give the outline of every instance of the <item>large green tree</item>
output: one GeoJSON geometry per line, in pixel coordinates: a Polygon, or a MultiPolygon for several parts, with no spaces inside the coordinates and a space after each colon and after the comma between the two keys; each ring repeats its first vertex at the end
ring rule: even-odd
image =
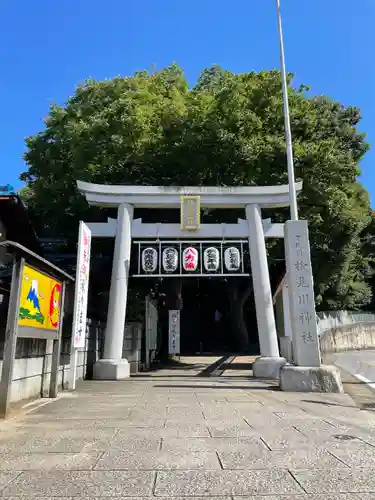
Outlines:
{"type": "MultiPolygon", "coordinates": [[[[101,216],[98,210],[89,209],[76,190],[76,180],[80,179],[99,183],[183,185],[261,185],[287,183],[283,112],[280,74],[277,70],[237,74],[214,67],[204,70],[194,88],[189,87],[182,71],[176,64],[157,72],[140,72],[131,77],[101,81],[89,80],[79,86],[63,106],[52,105],[43,131],[26,139],[27,151],[24,157],[29,168],[21,177],[27,184],[24,194],[41,228],[55,234],[76,237],[78,219],[93,220],[101,216]]],[[[364,135],[357,130],[361,114],[356,107],[347,107],[324,96],[313,96],[305,85],[295,89],[289,74],[289,94],[296,176],[303,179],[303,192],[299,198],[300,217],[309,219],[317,302],[319,308],[359,308],[371,299],[371,290],[367,282],[371,274],[370,255],[364,248],[363,235],[370,221],[368,194],[356,179],[360,173],[358,165],[368,148],[364,135]]],[[[281,242],[273,242],[269,247],[270,263],[279,262],[284,256],[281,242]]],[[[237,304],[245,302],[250,290],[239,287],[231,292],[237,304]]],[[[275,220],[286,220],[289,214],[285,209],[270,213],[275,220]]],[[[205,217],[218,220],[225,215],[212,212],[205,217]]]]}

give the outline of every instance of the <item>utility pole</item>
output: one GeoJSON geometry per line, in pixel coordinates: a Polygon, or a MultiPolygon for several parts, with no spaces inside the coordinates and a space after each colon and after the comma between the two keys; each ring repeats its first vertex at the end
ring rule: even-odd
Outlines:
{"type": "Polygon", "coordinates": [[[286,151],[287,157],[288,179],[290,203],[290,212],[291,220],[298,220],[298,213],[296,192],[295,185],[294,165],[293,158],[292,137],[291,132],[289,108],[288,95],[288,89],[285,65],[284,47],[280,6],[280,0],[276,0],[278,27],[280,51],[281,73],[282,81],[283,101],[284,115],[285,131],[286,151]]]}

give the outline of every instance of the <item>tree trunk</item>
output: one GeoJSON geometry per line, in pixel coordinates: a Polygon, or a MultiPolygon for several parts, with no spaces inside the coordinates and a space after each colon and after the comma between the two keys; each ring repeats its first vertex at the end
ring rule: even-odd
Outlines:
{"type": "Polygon", "coordinates": [[[169,310],[182,310],[183,306],[182,295],[182,280],[178,279],[171,279],[169,284],[167,286],[167,305],[169,310]]]}
{"type": "Polygon", "coordinates": [[[244,291],[240,292],[238,286],[234,285],[229,287],[229,313],[228,322],[230,330],[230,334],[234,340],[235,348],[245,352],[249,346],[249,341],[248,332],[244,316],[243,308],[245,303],[252,291],[252,286],[248,286],[244,291]]]}

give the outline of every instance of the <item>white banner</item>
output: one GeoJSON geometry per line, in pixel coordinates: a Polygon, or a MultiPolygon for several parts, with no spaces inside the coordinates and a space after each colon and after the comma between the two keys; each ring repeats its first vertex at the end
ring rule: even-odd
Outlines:
{"type": "Polygon", "coordinates": [[[91,240],[91,231],[84,222],[80,221],[77,255],[76,282],[75,289],[74,312],[73,321],[72,344],[72,348],[83,348],[85,344],[87,308],[89,282],[90,262],[91,240]]]}
{"type": "Polygon", "coordinates": [[[169,310],[169,354],[172,355],[180,354],[180,310],[169,310]]]}

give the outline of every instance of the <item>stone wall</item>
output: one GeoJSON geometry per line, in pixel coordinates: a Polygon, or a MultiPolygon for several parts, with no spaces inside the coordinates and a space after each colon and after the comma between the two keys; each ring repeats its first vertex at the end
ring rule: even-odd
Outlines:
{"type": "Polygon", "coordinates": [[[130,365],[130,373],[134,374],[140,371],[141,365],[142,334],[142,323],[133,322],[126,325],[124,335],[123,354],[123,358],[127,359],[130,365]]]}
{"type": "MultiPolygon", "coordinates": [[[[53,341],[47,341],[43,339],[18,339],[17,344],[13,376],[11,401],[15,402],[48,394],[51,371],[53,341]]],[[[88,319],[87,324],[85,348],[79,351],[77,369],[77,379],[92,378],[92,367],[95,361],[100,356],[103,332],[103,328],[100,323],[88,319]]],[[[63,336],[59,370],[58,377],[60,389],[66,389],[68,384],[70,365],[71,321],[67,320],[63,329],[63,336]]],[[[0,376],[1,376],[4,342],[2,337],[0,341],[0,376]]]]}
{"type": "Polygon", "coordinates": [[[323,359],[330,354],[340,352],[359,349],[375,349],[375,321],[371,322],[367,322],[343,325],[322,332],[320,336],[320,346],[323,359]]]}
{"type": "MultiPolygon", "coordinates": [[[[48,341],[41,339],[18,339],[13,376],[11,403],[19,401],[48,395],[50,377],[51,373],[52,351],[53,341],[48,341]]],[[[97,321],[87,319],[85,348],[78,351],[77,380],[84,379],[91,379],[93,375],[93,365],[102,356],[105,325],[97,321]]],[[[131,323],[125,327],[123,356],[127,358],[131,366],[131,372],[136,373],[140,368],[142,327],[141,323],[131,323]]],[[[58,377],[60,390],[68,389],[70,366],[71,326],[71,320],[67,318],[64,322],[62,347],[58,377]]],[[[4,337],[0,338],[0,378],[2,367],[4,337]]]]}

